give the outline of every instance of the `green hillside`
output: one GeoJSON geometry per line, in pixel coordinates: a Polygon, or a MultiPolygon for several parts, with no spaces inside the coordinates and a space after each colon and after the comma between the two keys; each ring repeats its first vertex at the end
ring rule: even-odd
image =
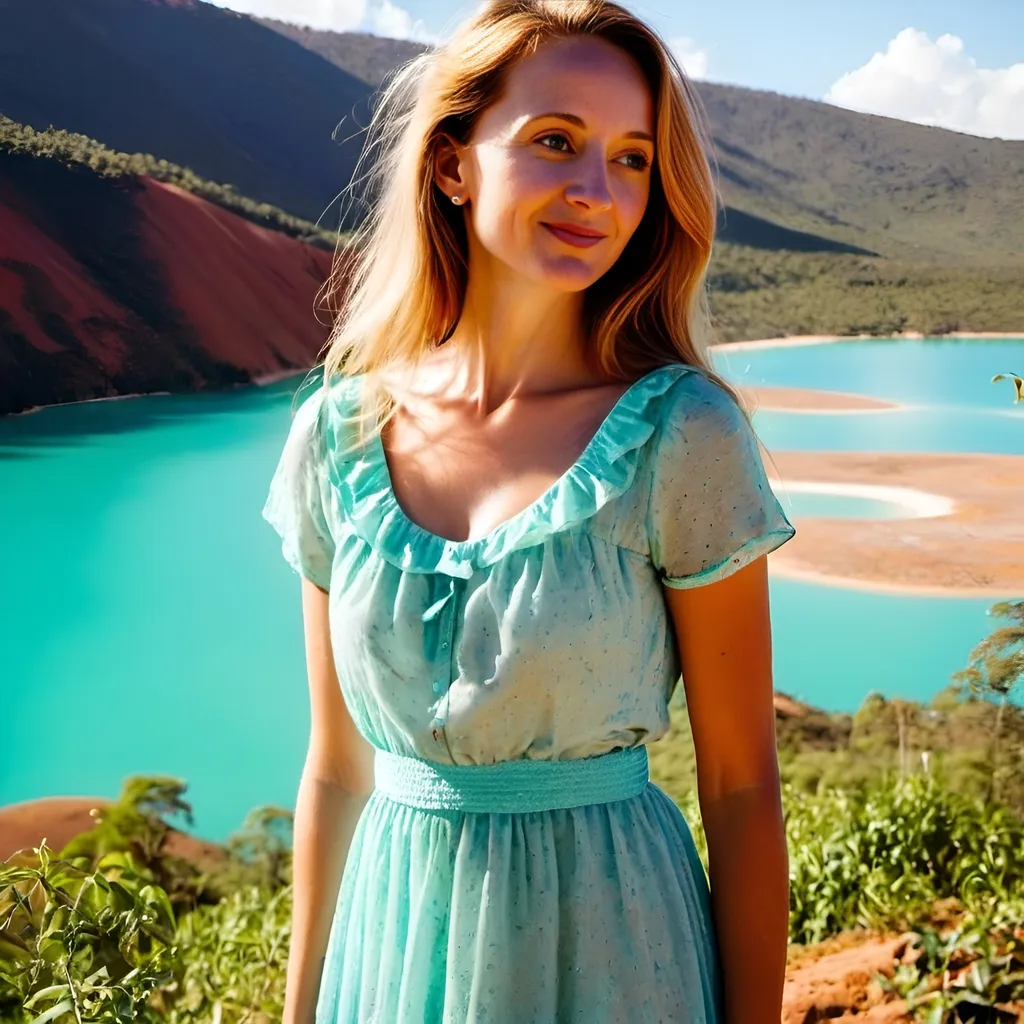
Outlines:
{"type": "MultiPolygon", "coordinates": [[[[194,0],[80,0],[70,20],[61,0],[4,4],[4,61],[0,61],[0,113],[39,132],[52,125],[93,138],[116,151],[150,153],[311,222],[352,227],[356,211],[340,203],[360,152],[374,90],[389,71],[423,50],[423,45],[364,34],[322,32],[246,16],[194,0]]],[[[725,208],[720,240],[766,251],[879,257],[943,267],[1015,267],[1024,279],[1024,142],[990,139],[844,110],[821,102],[708,82],[695,83],[709,118],[725,208]]],[[[814,278],[824,264],[812,259],[797,276],[814,278]]],[[[977,293],[973,278],[967,278],[965,295],[977,293]]],[[[902,310],[900,293],[892,292],[891,303],[902,310]]],[[[992,273],[1002,290],[1005,277],[992,273]]]]}
{"type": "Polygon", "coordinates": [[[799,230],[824,235],[892,257],[964,265],[1007,264],[1024,270],[1024,142],[989,139],[847,110],[824,103],[711,83],[698,85],[713,130],[726,204],[799,230]]]}
{"type": "Polygon", "coordinates": [[[885,335],[901,332],[920,332],[928,337],[961,332],[1018,332],[1024,337],[1024,269],[1007,264],[959,266],[937,262],[837,254],[771,251],[721,243],[716,245],[709,275],[709,286],[718,342],[800,334],[885,335]]]}

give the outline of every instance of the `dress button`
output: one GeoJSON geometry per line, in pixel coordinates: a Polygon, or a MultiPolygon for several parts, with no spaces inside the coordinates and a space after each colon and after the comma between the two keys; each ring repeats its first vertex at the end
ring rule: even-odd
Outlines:
{"type": "Polygon", "coordinates": [[[435,693],[440,694],[445,691],[446,685],[443,680],[438,680],[433,683],[432,689],[435,693]]]}
{"type": "Polygon", "coordinates": [[[441,649],[447,649],[448,647],[448,642],[446,641],[441,643],[441,649]]]}

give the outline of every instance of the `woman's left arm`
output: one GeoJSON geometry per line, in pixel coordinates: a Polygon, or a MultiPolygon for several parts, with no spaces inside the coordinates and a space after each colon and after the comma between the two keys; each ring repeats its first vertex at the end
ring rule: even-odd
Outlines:
{"type": "Polygon", "coordinates": [[[724,983],[726,1024],[779,1024],[787,954],[789,905],[788,862],[781,802],[773,701],[772,650],[766,556],[762,556],[723,579],[697,587],[663,587],[675,629],[696,756],[700,808],[707,841],[711,895],[724,983]]]}

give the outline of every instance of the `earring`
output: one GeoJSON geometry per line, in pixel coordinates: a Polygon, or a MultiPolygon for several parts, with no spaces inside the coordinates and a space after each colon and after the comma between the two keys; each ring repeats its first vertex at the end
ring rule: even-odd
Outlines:
{"type": "Polygon", "coordinates": [[[452,203],[459,205],[462,201],[460,197],[456,195],[451,197],[452,203]]]}

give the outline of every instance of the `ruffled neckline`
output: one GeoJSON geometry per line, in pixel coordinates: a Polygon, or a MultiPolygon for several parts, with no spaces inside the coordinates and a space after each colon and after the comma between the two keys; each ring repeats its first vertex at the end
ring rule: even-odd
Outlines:
{"type": "MultiPolygon", "coordinates": [[[[696,369],[682,363],[659,366],[632,383],[610,409],[577,459],[546,491],[526,507],[481,537],[457,542],[434,533],[409,518],[397,500],[380,433],[375,431],[363,447],[348,452],[335,415],[327,415],[326,457],[332,481],[339,494],[343,515],[356,534],[383,558],[405,572],[440,573],[465,579],[511,552],[541,543],[545,538],[584,522],[633,484],[642,448],[657,428],[656,418],[647,414],[649,403],[663,395],[674,381],[696,369]]],[[[340,395],[341,415],[351,414],[362,380],[361,375],[345,378],[340,395]]]]}

